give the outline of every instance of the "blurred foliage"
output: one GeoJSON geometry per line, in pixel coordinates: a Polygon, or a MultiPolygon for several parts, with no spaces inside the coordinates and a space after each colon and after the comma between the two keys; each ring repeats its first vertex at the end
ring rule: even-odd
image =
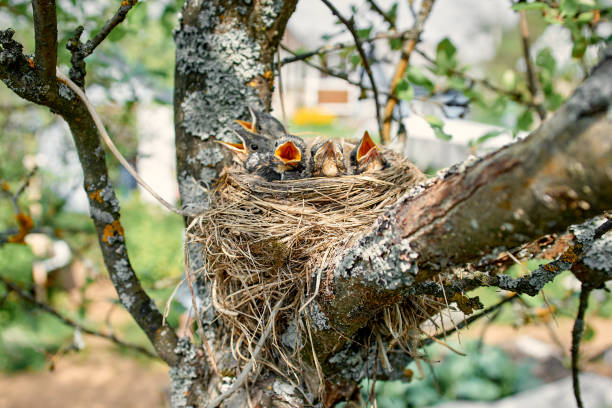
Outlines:
{"type": "MultiPolygon", "coordinates": [[[[536,386],[540,383],[531,373],[532,365],[528,362],[514,362],[510,356],[500,348],[480,345],[477,341],[467,341],[460,345],[452,344],[452,346],[464,352],[466,356],[458,355],[437,344],[427,347],[426,354],[431,361],[437,361],[431,366],[421,362],[420,365],[425,369],[429,368],[432,372],[423,372],[424,377],[414,374],[415,379],[408,383],[400,381],[377,381],[375,385],[376,406],[383,408],[420,407],[433,405],[446,401],[458,400],[489,401],[496,400],[536,386]]],[[[363,400],[367,401],[371,386],[371,380],[363,381],[361,390],[363,400]]],[[[406,372],[419,374],[419,367],[413,362],[407,368],[406,372]]]]}

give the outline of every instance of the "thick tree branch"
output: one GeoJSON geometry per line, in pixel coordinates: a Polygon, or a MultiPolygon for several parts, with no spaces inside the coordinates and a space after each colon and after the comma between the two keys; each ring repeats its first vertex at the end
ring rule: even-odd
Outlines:
{"type": "Polygon", "coordinates": [[[96,228],[99,242],[105,264],[122,304],[130,313],[146,334],[161,358],[170,365],[176,364],[178,357],[173,353],[177,343],[176,335],[170,327],[162,325],[162,316],[155,304],[142,288],[129,260],[119,213],[119,204],[108,176],[104,152],[94,121],[83,104],[78,99],[73,106],[61,112],[71,130],[84,174],[84,183],[90,207],[90,214],[96,228]]]}
{"type": "Polygon", "coordinates": [[[606,113],[612,100],[612,49],[608,49],[601,63],[560,110],[529,137],[482,158],[454,167],[404,196],[379,219],[372,232],[361,238],[353,247],[337,256],[333,269],[333,298],[320,299],[319,303],[332,327],[343,332],[344,338],[331,330],[317,331],[315,341],[319,358],[325,358],[364,325],[382,308],[400,301],[407,289],[453,267],[463,267],[468,263],[478,263],[487,254],[495,254],[552,232],[558,232],[608,210],[612,201],[612,123],[606,113]]]}
{"type": "MultiPolygon", "coordinates": [[[[401,56],[394,73],[390,88],[390,94],[395,95],[397,86],[404,74],[408,66],[409,62],[410,56],[419,40],[420,35],[423,30],[425,22],[429,16],[435,0],[424,0],[421,5],[421,8],[415,21],[412,30],[414,33],[413,37],[405,43],[402,49],[401,56]]],[[[381,137],[383,143],[388,143],[391,141],[390,134],[393,111],[397,102],[397,98],[389,98],[386,103],[384,110],[383,121],[383,127],[381,137]]]]}
{"type": "Polygon", "coordinates": [[[142,288],[138,279],[130,263],[119,217],[119,204],[108,176],[104,152],[95,123],[84,104],[61,80],[55,79],[59,93],[47,92],[48,87],[35,69],[31,67],[27,59],[22,53],[23,47],[12,39],[13,30],[0,31],[0,78],[7,86],[24,99],[49,107],[63,117],[70,126],[84,174],[84,181],[90,207],[90,213],[95,225],[104,261],[121,302],[130,313],[149,338],[160,357],[170,365],[176,364],[178,357],[174,352],[177,342],[176,334],[168,327],[162,325],[162,317],[154,303],[142,288]]]}
{"type": "Polygon", "coordinates": [[[53,88],[57,86],[55,79],[55,71],[57,63],[57,25],[56,4],[55,0],[32,0],[32,4],[34,21],[35,45],[35,56],[34,60],[36,68],[40,70],[43,81],[53,88]]]}
{"type": "Polygon", "coordinates": [[[65,324],[80,330],[81,332],[107,339],[120,346],[135,350],[149,357],[156,358],[158,357],[147,349],[138,345],[125,342],[116,337],[113,333],[107,334],[101,332],[84,326],[65,316],[46,303],[41,302],[22,290],[14,283],[1,276],[0,277],[0,282],[6,286],[8,290],[12,291],[15,293],[21,298],[33,304],[37,307],[56,317],[65,324]]]}

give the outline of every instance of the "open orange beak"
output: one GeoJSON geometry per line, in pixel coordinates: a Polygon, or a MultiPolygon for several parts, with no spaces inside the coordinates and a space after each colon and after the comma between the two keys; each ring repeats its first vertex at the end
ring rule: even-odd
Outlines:
{"type": "Polygon", "coordinates": [[[217,142],[235,152],[247,154],[248,153],[243,143],[233,143],[222,141],[217,140],[216,142],[217,142]]]}
{"type": "Polygon", "coordinates": [[[235,120],[236,124],[237,123],[247,130],[251,132],[254,132],[254,127],[253,122],[249,122],[241,120],[235,120]]]}
{"type": "Polygon", "coordinates": [[[366,130],[359,146],[357,153],[356,158],[358,162],[362,162],[366,158],[371,159],[374,155],[373,150],[378,155],[379,148],[373,141],[366,130]]]}
{"type": "Polygon", "coordinates": [[[281,160],[284,164],[297,165],[301,160],[302,156],[299,148],[291,141],[287,141],[276,148],[274,156],[281,160]]]}

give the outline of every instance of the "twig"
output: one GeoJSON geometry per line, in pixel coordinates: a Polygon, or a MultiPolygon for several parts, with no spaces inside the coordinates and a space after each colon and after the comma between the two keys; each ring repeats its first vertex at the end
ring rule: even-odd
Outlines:
{"type": "Polygon", "coordinates": [[[105,40],[106,38],[117,25],[124,21],[129,11],[137,4],[138,0],[122,0],[120,6],[114,15],[106,22],[101,31],[85,44],[84,49],[84,57],[89,56],[101,42],[105,40]]]}
{"type": "Polygon", "coordinates": [[[192,215],[176,208],[169,203],[156,193],[140,176],[118,150],[114,143],[108,134],[100,117],[95,109],[84,93],[82,89],[78,87],[75,83],[60,72],[58,67],[56,73],[58,79],[66,83],[79,97],[86,107],[94,122],[98,130],[100,136],[114,156],[135,180],[159,202],[170,211],[180,215],[187,216],[192,215]]]}
{"type": "Polygon", "coordinates": [[[18,204],[18,200],[21,195],[25,190],[29,184],[32,178],[38,170],[38,166],[34,166],[34,168],[27,174],[22,183],[15,193],[13,193],[7,188],[9,187],[0,189],[0,192],[4,192],[4,194],[8,195],[12,203],[14,210],[14,214],[19,214],[21,211],[18,204]]]}
{"type": "MultiPolygon", "coordinates": [[[[506,96],[515,102],[528,106],[535,109],[535,105],[533,101],[527,101],[522,93],[514,91],[510,91],[502,88],[492,83],[486,79],[475,78],[461,71],[453,69],[448,69],[447,73],[463,79],[472,83],[478,84],[498,94],[506,96]]],[[[415,51],[431,64],[437,65],[436,61],[420,49],[416,48],[415,51]]]]}
{"type": "Polygon", "coordinates": [[[81,87],[84,87],[84,80],[86,73],[86,68],[84,60],[87,56],[91,55],[100,43],[105,40],[112,30],[126,18],[128,12],[137,4],[138,0],[122,0],[120,6],[113,16],[108,20],[98,34],[84,44],[79,40],[84,30],[82,26],[77,27],[74,36],[67,43],[66,48],[72,52],[71,61],[70,78],[81,87]]]}
{"type": "Polygon", "coordinates": [[[526,14],[525,10],[519,10],[520,20],[520,30],[525,61],[527,82],[529,91],[532,97],[532,100],[536,111],[541,120],[544,120],[546,116],[546,112],[542,105],[538,101],[538,90],[534,71],[531,62],[530,52],[529,35],[526,14]]]}
{"type": "Polygon", "coordinates": [[[572,376],[573,390],[578,408],[583,408],[580,389],[578,359],[579,361],[579,348],[584,326],[584,318],[588,302],[588,300],[592,287],[582,282],[582,289],[581,291],[577,315],[574,324],[572,332],[571,361],[572,376]]]}
{"type": "MultiPolygon", "coordinates": [[[[459,330],[477,320],[496,311],[500,308],[505,304],[519,297],[515,294],[511,294],[500,301],[496,304],[484,310],[478,314],[469,317],[461,322],[450,329],[433,337],[437,338],[435,339],[440,339],[444,338],[458,330],[459,330]]],[[[430,344],[434,341],[430,339],[426,339],[420,347],[430,344]]]]}
{"type": "MultiPolygon", "coordinates": [[[[403,47],[400,60],[397,65],[390,87],[390,94],[395,95],[397,86],[404,74],[408,66],[410,56],[414,49],[423,30],[424,23],[429,15],[432,7],[435,0],[423,0],[418,16],[414,23],[412,30],[414,34],[413,38],[406,42],[403,47]]],[[[390,134],[393,111],[398,100],[394,98],[389,98],[386,103],[384,110],[383,125],[381,139],[384,144],[391,142],[390,134]]]]}
{"type": "Polygon", "coordinates": [[[377,87],[371,68],[370,64],[363,48],[362,42],[357,33],[353,22],[346,19],[329,0],[321,0],[332,12],[346,26],[353,38],[358,52],[361,58],[363,66],[367,74],[371,84],[375,105],[377,121],[379,132],[382,136],[382,129],[381,125],[379,95],[377,87]]]}
{"type": "Polygon", "coordinates": [[[389,26],[392,30],[396,30],[395,21],[391,19],[387,13],[385,13],[375,1],[376,0],[366,0],[366,1],[369,5],[371,9],[381,16],[383,19],[389,26]]]}
{"type": "MultiPolygon", "coordinates": [[[[349,84],[357,87],[364,92],[369,91],[369,92],[373,91],[372,88],[364,85],[360,81],[355,81],[349,78],[347,73],[342,72],[338,72],[322,66],[315,64],[311,62],[304,58],[303,62],[309,66],[327,75],[338,78],[343,80],[349,84]]],[[[397,98],[384,91],[379,91],[380,94],[388,97],[397,98]]],[[[287,48],[281,44],[280,47],[286,51],[295,55],[294,51],[287,48]]]]}
{"type": "MultiPolygon", "coordinates": [[[[291,57],[287,57],[281,60],[280,65],[283,66],[283,65],[307,59],[317,55],[323,55],[332,52],[354,47],[354,43],[344,43],[340,43],[323,45],[313,50],[298,54],[282,45],[280,47],[294,55],[291,57]]],[[[414,37],[412,30],[407,30],[400,33],[396,33],[382,32],[374,35],[374,36],[361,40],[363,44],[376,42],[377,41],[387,39],[400,39],[404,41],[414,37]]]]}
{"type": "Polygon", "coordinates": [[[278,301],[274,307],[269,318],[268,323],[253,352],[251,359],[245,366],[241,372],[236,378],[233,383],[232,386],[223,393],[208,404],[207,408],[215,408],[217,406],[231,395],[244,384],[258,356],[275,324],[275,319],[284,299],[284,295],[278,301]]]}
{"type": "Polygon", "coordinates": [[[141,346],[124,342],[116,337],[114,334],[105,334],[96,330],[89,328],[83,326],[69,318],[63,315],[47,304],[39,301],[30,295],[20,289],[17,285],[3,277],[0,275],[0,280],[7,288],[15,293],[23,299],[28,301],[43,310],[59,319],[65,324],[80,330],[85,333],[107,339],[123,347],[130,348],[150,357],[154,358],[158,358],[158,356],[147,349],[141,346]]]}
{"type": "Polygon", "coordinates": [[[585,237],[581,240],[577,238],[575,244],[568,247],[557,259],[546,264],[541,265],[529,275],[521,277],[515,279],[506,274],[492,275],[477,271],[471,273],[467,276],[453,281],[444,286],[432,281],[427,281],[416,285],[411,288],[411,294],[427,294],[441,297],[446,290],[450,296],[481,286],[493,286],[519,293],[535,296],[545,284],[551,281],[563,271],[568,270],[578,263],[584,254],[592,247],[596,235],[600,237],[612,228],[612,222],[607,220],[595,229],[591,237],[585,237]]]}

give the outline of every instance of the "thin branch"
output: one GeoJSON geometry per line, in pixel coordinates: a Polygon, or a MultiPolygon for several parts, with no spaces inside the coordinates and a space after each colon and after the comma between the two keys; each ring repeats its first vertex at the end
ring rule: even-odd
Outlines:
{"type": "MultiPolygon", "coordinates": [[[[280,64],[282,66],[290,63],[307,59],[317,55],[324,55],[332,52],[355,47],[355,43],[344,43],[340,43],[323,45],[313,50],[298,54],[298,53],[287,48],[282,44],[279,46],[294,55],[293,57],[287,57],[282,60],[280,64]]],[[[405,41],[414,38],[414,34],[412,30],[407,30],[400,33],[380,32],[368,38],[361,40],[363,44],[369,43],[373,43],[380,40],[399,39],[405,41]]]]}
{"type": "Polygon", "coordinates": [[[57,25],[56,4],[55,0],[32,0],[32,4],[34,23],[35,45],[35,59],[34,57],[35,67],[41,72],[41,76],[45,83],[52,87],[56,87],[55,74],[55,68],[57,64],[57,25]]]}
{"type": "MultiPolygon", "coordinates": [[[[473,77],[461,71],[453,69],[447,69],[448,73],[472,83],[478,84],[498,94],[506,96],[513,101],[530,107],[535,109],[536,105],[533,101],[524,99],[526,98],[521,92],[506,90],[494,84],[487,79],[481,79],[473,77]]],[[[415,52],[422,56],[426,60],[433,65],[437,65],[436,61],[420,49],[416,48],[415,52]]]]}
{"type": "Polygon", "coordinates": [[[105,24],[101,30],[90,40],[84,45],[84,51],[85,57],[89,56],[101,42],[105,40],[106,38],[118,24],[124,21],[129,11],[137,4],[138,0],[122,0],[121,5],[115,13],[105,24]]]}
{"type": "Polygon", "coordinates": [[[137,4],[138,0],[122,0],[120,6],[113,16],[109,19],[98,33],[84,44],[81,42],[80,38],[84,30],[82,26],[77,27],[74,35],[67,43],[66,48],[72,52],[71,61],[70,78],[80,87],[84,87],[84,81],[86,73],[86,66],[84,59],[93,53],[93,52],[107,37],[117,25],[124,21],[129,11],[137,4]]]}
{"type": "Polygon", "coordinates": [[[584,328],[584,319],[589,297],[592,287],[583,283],[580,295],[579,304],[577,314],[572,331],[571,361],[572,377],[573,390],[578,408],[583,408],[580,389],[579,376],[579,349],[582,335],[584,328]]]}
{"type": "MultiPolygon", "coordinates": [[[[452,328],[434,336],[437,339],[442,339],[447,337],[453,333],[488,315],[495,312],[499,309],[505,304],[515,300],[519,297],[515,294],[511,294],[500,301],[494,305],[489,307],[481,312],[475,315],[473,315],[463,320],[452,328]]],[[[430,339],[426,339],[422,346],[430,344],[434,341],[430,339]]]]}
{"type": "Polygon", "coordinates": [[[147,349],[141,346],[125,342],[119,339],[113,334],[106,334],[90,328],[86,327],[63,315],[48,304],[39,301],[32,296],[22,290],[14,283],[0,275],[0,280],[7,288],[9,290],[14,292],[21,298],[33,304],[37,307],[54,316],[60,320],[65,324],[73,327],[85,333],[110,340],[120,346],[132,349],[152,358],[159,358],[158,356],[147,349]]]}
{"type": "MultiPolygon", "coordinates": [[[[413,38],[406,42],[403,46],[401,56],[394,73],[390,88],[390,94],[395,95],[397,87],[407,68],[409,63],[410,56],[414,49],[424,28],[424,24],[431,11],[435,0],[423,0],[418,16],[414,23],[412,30],[414,34],[413,38]]],[[[386,103],[384,110],[383,125],[381,136],[382,142],[386,144],[391,141],[390,135],[393,112],[397,102],[396,98],[389,98],[386,103]]]]}
{"type": "Polygon", "coordinates": [[[541,120],[544,120],[546,116],[546,111],[542,105],[538,102],[539,98],[539,94],[534,71],[531,62],[529,38],[528,25],[525,10],[519,10],[520,20],[520,30],[524,57],[526,69],[526,73],[528,88],[531,94],[533,103],[537,113],[541,120]]]}
{"type": "Polygon", "coordinates": [[[382,17],[384,21],[388,24],[390,29],[395,30],[396,28],[395,21],[392,19],[390,17],[376,2],[375,0],[366,0],[371,9],[382,17]]]}
{"type": "Polygon", "coordinates": [[[371,68],[370,64],[363,48],[362,42],[357,33],[354,23],[346,19],[329,0],[321,0],[332,12],[346,26],[353,38],[356,47],[362,61],[363,66],[367,74],[370,81],[373,93],[373,97],[375,104],[377,122],[380,134],[382,135],[381,119],[380,114],[380,110],[379,95],[376,83],[371,68]]]}
{"type": "Polygon", "coordinates": [[[577,243],[568,247],[556,260],[540,266],[530,274],[519,278],[513,278],[508,275],[502,274],[492,275],[481,272],[473,272],[458,280],[448,282],[444,286],[434,281],[428,281],[412,286],[410,290],[412,294],[427,294],[437,296],[447,293],[450,298],[456,293],[461,293],[481,286],[494,286],[504,289],[533,296],[540,292],[544,285],[552,280],[563,271],[571,269],[573,265],[580,261],[583,254],[587,253],[594,243],[595,231],[611,230],[612,226],[607,220],[595,230],[592,236],[581,239],[576,239],[577,243]]]}
{"type": "MultiPolygon", "coordinates": [[[[338,78],[343,80],[350,85],[357,87],[363,92],[371,92],[374,90],[372,88],[362,84],[361,82],[350,79],[347,73],[335,71],[325,67],[313,63],[307,59],[303,59],[303,63],[323,73],[323,74],[338,78]]],[[[281,44],[280,47],[284,49],[284,50],[297,56],[293,51],[287,48],[281,44]]],[[[397,98],[384,91],[379,91],[381,95],[397,98]]]]}

